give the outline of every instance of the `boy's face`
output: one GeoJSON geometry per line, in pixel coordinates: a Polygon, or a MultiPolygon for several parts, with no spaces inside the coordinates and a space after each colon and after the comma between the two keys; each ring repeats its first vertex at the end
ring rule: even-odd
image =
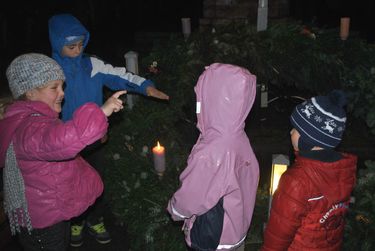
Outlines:
{"type": "Polygon", "coordinates": [[[299,132],[294,128],[290,131],[291,138],[291,142],[293,147],[295,151],[298,151],[299,150],[298,145],[298,143],[300,136],[299,132]]]}
{"type": "Polygon", "coordinates": [[[62,56],[70,57],[72,58],[76,57],[80,55],[83,49],[83,40],[81,40],[75,43],[63,46],[61,54],[62,54],[62,56]]]}
{"type": "Polygon", "coordinates": [[[33,89],[27,92],[26,95],[29,100],[36,101],[40,101],[46,103],[50,108],[58,113],[62,112],[61,111],[61,105],[64,98],[63,84],[63,80],[52,80],[54,81],[49,81],[45,86],[38,88],[33,89]]]}

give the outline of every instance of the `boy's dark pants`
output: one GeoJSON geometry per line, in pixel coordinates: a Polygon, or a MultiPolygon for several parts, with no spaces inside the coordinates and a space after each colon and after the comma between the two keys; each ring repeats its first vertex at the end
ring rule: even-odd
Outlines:
{"type": "MultiPolygon", "coordinates": [[[[105,162],[104,149],[104,144],[99,140],[98,140],[81,151],[81,155],[91,166],[95,168],[101,177],[103,181],[104,175],[105,162]]],[[[93,225],[97,224],[101,221],[100,218],[102,218],[106,210],[106,204],[104,200],[104,190],[103,193],[100,197],[99,196],[93,205],[86,210],[83,214],[76,218],[72,219],[72,224],[77,224],[81,225],[83,221],[86,221],[93,225]]]]}
{"type": "Polygon", "coordinates": [[[64,221],[51,226],[41,229],[33,229],[30,235],[26,229],[21,229],[21,233],[18,236],[19,241],[23,247],[25,251],[39,251],[43,250],[48,251],[64,251],[68,248],[70,241],[70,222],[64,221]]]}

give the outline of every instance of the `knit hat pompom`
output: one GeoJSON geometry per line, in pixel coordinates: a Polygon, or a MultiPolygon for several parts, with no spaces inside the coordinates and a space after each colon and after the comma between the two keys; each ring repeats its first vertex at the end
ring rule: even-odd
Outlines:
{"type": "Polygon", "coordinates": [[[341,141],[343,133],[345,129],[346,117],[346,112],[344,107],[347,103],[346,94],[341,90],[334,90],[326,96],[317,96],[305,101],[301,104],[297,105],[293,111],[290,119],[293,126],[299,133],[301,136],[301,140],[310,146],[318,146],[327,149],[336,147],[341,141]]]}
{"type": "Polygon", "coordinates": [[[345,107],[343,106],[347,105],[347,96],[344,91],[340,90],[333,90],[327,95],[329,99],[332,104],[337,106],[338,107],[345,107]]]}
{"type": "Polygon", "coordinates": [[[56,61],[49,57],[45,55],[36,53],[27,53],[29,54],[24,54],[14,59],[8,67],[6,71],[6,75],[8,80],[9,86],[13,96],[16,99],[30,90],[44,86],[48,82],[56,80],[60,80],[64,81],[65,77],[62,69],[56,61]]]}

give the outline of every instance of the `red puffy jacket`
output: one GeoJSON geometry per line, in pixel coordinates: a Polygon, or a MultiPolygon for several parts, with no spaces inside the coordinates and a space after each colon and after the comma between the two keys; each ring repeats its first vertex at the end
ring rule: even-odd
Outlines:
{"type": "Polygon", "coordinates": [[[261,251],[279,250],[318,251],[332,251],[341,250],[345,222],[344,218],[349,206],[350,195],[354,187],[356,180],[356,167],[357,157],[349,154],[343,154],[343,158],[338,161],[329,163],[302,157],[297,155],[294,165],[284,173],[281,179],[277,190],[274,195],[272,203],[270,218],[264,233],[264,244],[261,251]]]}

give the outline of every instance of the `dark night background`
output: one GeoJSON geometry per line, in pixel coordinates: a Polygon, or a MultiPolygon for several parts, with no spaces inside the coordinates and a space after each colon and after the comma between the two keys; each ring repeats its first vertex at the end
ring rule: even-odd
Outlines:
{"type": "MultiPolygon", "coordinates": [[[[24,53],[37,52],[51,55],[51,50],[48,35],[48,19],[55,14],[64,13],[70,13],[77,17],[90,32],[90,40],[85,52],[96,55],[116,66],[125,66],[124,54],[131,50],[139,52],[141,57],[151,50],[153,41],[160,37],[166,37],[171,33],[181,33],[181,17],[191,17],[192,32],[199,30],[199,20],[204,17],[204,1],[221,1],[219,0],[13,0],[9,1],[4,0],[0,8],[0,98],[9,95],[5,73],[6,68],[14,58],[24,53]]],[[[292,18],[300,21],[307,26],[322,28],[338,28],[340,24],[340,17],[347,16],[351,17],[350,33],[361,37],[370,44],[375,45],[375,0],[279,0],[289,2],[289,15],[281,18],[292,18]]],[[[122,227],[111,226],[116,237],[116,243],[122,246],[129,244],[122,227]]],[[[269,150],[263,152],[261,156],[265,159],[272,146],[262,143],[269,150]]],[[[269,5],[277,4],[278,0],[267,0],[269,5]]],[[[255,2],[259,0],[232,0],[237,2],[251,1],[255,2]]],[[[278,109],[276,121],[282,121],[278,109]]],[[[254,116],[259,116],[260,112],[255,111],[254,116]]],[[[0,249],[4,239],[0,239],[0,249]]],[[[279,142],[277,142],[277,151],[279,151],[279,142]]],[[[19,250],[18,246],[13,250],[19,250]]],[[[94,251],[98,249],[88,249],[94,251]]]]}
{"type": "MultiPolygon", "coordinates": [[[[142,50],[146,52],[151,49],[153,38],[144,34],[155,33],[164,34],[172,32],[181,32],[181,17],[191,17],[193,31],[199,28],[199,19],[203,17],[203,0],[97,0],[42,0],[38,1],[14,0],[3,3],[0,12],[0,59],[0,90],[2,94],[8,89],[5,76],[5,69],[16,56],[28,52],[39,52],[50,55],[50,49],[47,24],[49,17],[58,13],[69,12],[76,16],[86,27],[90,31],[91,37],[86,52],[97,55],[115,65],[125,65],[123,54],[130,50],[142,50]]],[[[374,17],[375,1],[371,0],[352,1],[346,0],[290,0],[290,17],[300,20],[305,24],[320,27],[334,28],[339,26],[339,16],[351,16],[351,32],[355,31],[372,44],[375,39],[374,17]]],[[[274,3],[270,0],[269,5],[274,3]]]]}

